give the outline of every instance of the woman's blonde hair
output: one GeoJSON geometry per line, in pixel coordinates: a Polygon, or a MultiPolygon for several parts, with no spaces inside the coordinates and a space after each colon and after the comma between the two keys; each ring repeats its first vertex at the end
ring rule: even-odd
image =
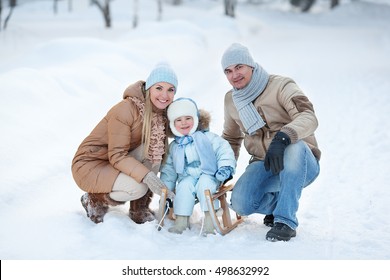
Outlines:
{"type": "Polygon", "coordinates": [[[145,158],[147,158],[150,144],[151,135],[152,117],[153,112],[152,103],[150,97],[150,93],[149,89],[145,91],[145,106],[143,119],[142,136],[142,142],[144,145],[144,154],[145,158]]]}
{"type": "MultiPolygon", "coordinates": [[[[150,143],[152,132],[152,127],[153,109],[153,105],[150,98],[150,91],[149,89],[145,91],[145,105],[143,118],[142,135],[142,143],[144,146],[144,158],[148,158],[150,143]]],[[[168,137],[167,132],[169,127],[167,122],[166,121],[165,128],[165,132],[166,138],[165,136],[164,154],[167,154],[168,148],[168,137]]],[[[166,116],[166,109],[165,111],[165,118],[166,116]]]]}

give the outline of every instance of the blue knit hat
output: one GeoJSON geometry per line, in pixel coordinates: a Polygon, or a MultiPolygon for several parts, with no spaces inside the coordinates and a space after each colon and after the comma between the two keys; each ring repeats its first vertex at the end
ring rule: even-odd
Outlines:
{"type": "Polygon", "coordinates": [[[248,48],[238,43],[233,43],[224,53],[222,57],[221,62],[223,70],[232,65],[241,64],[247,65],[253,67],[253,69],[256,65],[250,53],[249,52],[248,48]]]}
{"type": "Polygon", "coordinates": [[[175,92],[176,94],[178,83],[177,76],[169,64],[165,63],[160,63],[155,66],[155,67],[151,72],[148,77],[146,81],[145,88],[147,91],[150,87],[159,82],[166,82],[172,84],[175,88],[175,92]]]}

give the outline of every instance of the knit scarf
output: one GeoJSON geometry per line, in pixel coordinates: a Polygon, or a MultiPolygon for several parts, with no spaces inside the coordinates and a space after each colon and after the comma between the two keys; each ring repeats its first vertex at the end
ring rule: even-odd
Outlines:
{"type": "Polygon", "coordinates": [[[264,90],[267,84],[269,79],[269,75],[260,65],[256,63],[251,80],[247,86],[242,89],[237,89],[233,88],[233,93],[232,95],[234,104],[238,111],[241,120],[245,128],[250,135],[254,134],[256,130],[257,130],[264,126],[265,124],[264,120],[261,117],[254,106],[253,102],[264,90]]]}
{"type": "Polygon", "coordinates": [[[187,144],[194,142],[196,150],[199,156],[201,165],[201,169],[204,174],[214,175],[217,170],[217,160],[211,142],[207,137],[202,131],[195,131],[191,136],[187,135],[180,137],[176,136],[175,141],[177,144],[175,150],[172,151],[173,157],[173,163],[177,174],[183,174],[185,165],[185,148],[187,144]]]}

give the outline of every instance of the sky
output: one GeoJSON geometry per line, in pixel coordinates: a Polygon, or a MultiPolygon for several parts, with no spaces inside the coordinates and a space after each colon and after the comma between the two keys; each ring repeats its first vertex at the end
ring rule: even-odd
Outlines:
{"type": "MultiPolygon", "coordinates": [[[[15,8],[6,30],[0,30],[0,127],[1,131],[0,162],[0,260],[82,260],[89,261],[114,260],[151,261],[185,260],[200,261],[220,260],[241,262],[294,260],[345,261],[359,271],[361,261],[375,261],[385,271],[389,272],[390,246],[390,198],[388,161],[390,152],[388,112],[390,108],[390,1],[342,1],[339,7],[330,11],[327,1],[317,1],[310,13],[302,13],[291,8],[287,1],[239,1],[235,19],[223,15],[222,1],[200,0],[185,0],[180,7],[164,2],[162,19],[158,22],[156,0],[139,0],[139,26],[132,29],[133,1],[117,0],[111,2],[112,28],[106,29],[98,9],[81,0],[73,2],[73,12],[68,12],[67,1],[59,1],[58,14],[53,14],[52,1],[35,1],[15,8]],[[303,191],[299,206],[297,237],[288,242],[268,242],[264,237],[269,228],[263,225],[263,215],[255,214],[245,217],[243,222],[228,235],[200,236],[201,212],[196,206],[191,219],[192,228],[181,235],[170,234],[167,230],[171,221],[159,232],[155,221],[138,226],[127,216],[129,204],[111,208],[100,225],[90,221],[80,203],[82,192],[74,182],[71,173],[71,162],[78,146],[111,107],[121,100],[123,91],[130,84],[144,79],[159,61],[168,61],[177,74],[179,81],[176,97],[191,97],[212,116],[211,131],[221,135],[223,124],[223,97],[230,87],[219,63],[223,52],[233,42],[242,43],[249,48],[255,61],[270,73],[292,77],[313,103],[319,123],[316,135],[322,153],[320,174],[317,180],[303,191]]],[[[234,182],[245,169],[250,156],[242,149],[234,182]]],[[[154,196],[151,209],[158,210],[158,197],[154,196]]],[[[10,268],[20,263],[10,262],[10,268]]]]}

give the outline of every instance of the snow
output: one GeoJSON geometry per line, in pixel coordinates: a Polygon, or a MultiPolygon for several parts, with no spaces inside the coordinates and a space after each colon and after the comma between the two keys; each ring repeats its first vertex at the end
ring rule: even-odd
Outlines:
{"type": "MultiPolygon", "coordinates": [[[[223,16],[222,1],[187,0],[180,7],[164,3],[163,20],[157,22],[157,3],[151,0],[139,1],[139,27],[132,29],[133,2],[123,0],[111,1],[113,29],[105,30],[101,13],[85,1],[74,1],[72,13],[67,11],[67,1],[60,1],[58,14],[53,14],[51,1],[35,1],[21,5],[15,9],[6,30],[0,30],[0,121],[1,135],[0,204],[0,259],[5,260],[277,260],[390,260],[390,223],[387,215],[390,211],[389,167],[387,162],[390,155],[390,123],[387,119],[390,107],[390,1],[343,1],[335,10],[328,10],[328,1],[318,1],[310,13],[302,14],[292,9],[286,1],[255,1],[257,5],[240,0],[234,19],[223,16]],[[138,226],[127,217],[129,204],[111,208],[103,224],[93,224],[87,217],[80,203],[82,192],[73,181],[70,169],[72,158],[79,144],[112,106],[121,100],[123,91],[128,84],[145,78],[154,65],[161,60],[169,61],[179,77],[178,97],[190,96],[213,115],[211,130],[221,134],[223,122],[223,95],[230,87],[221,69],[220,60],[222,53],[234,41],[248,46],[253,56],[268,72],[293,77],[313,103],[320,125],[316,133],[322,153],[320,177],[304,190],[300,203],[297,237],[288,242],[267,242],[264,236],[269,229],[262,224],[263,215],[249,215],[234,231],[224,236],[200,237],[201,213],[197,207],[191,219],[192,229],[180,235],[171,234],[165,229],[157,232],[155,221],[138,226]]],[[[249,157],[243,148],[236,174],[242,174],[249,157]]],[[[152,209],[158,209],[158,196],[152,202],[152,209]]]]}

